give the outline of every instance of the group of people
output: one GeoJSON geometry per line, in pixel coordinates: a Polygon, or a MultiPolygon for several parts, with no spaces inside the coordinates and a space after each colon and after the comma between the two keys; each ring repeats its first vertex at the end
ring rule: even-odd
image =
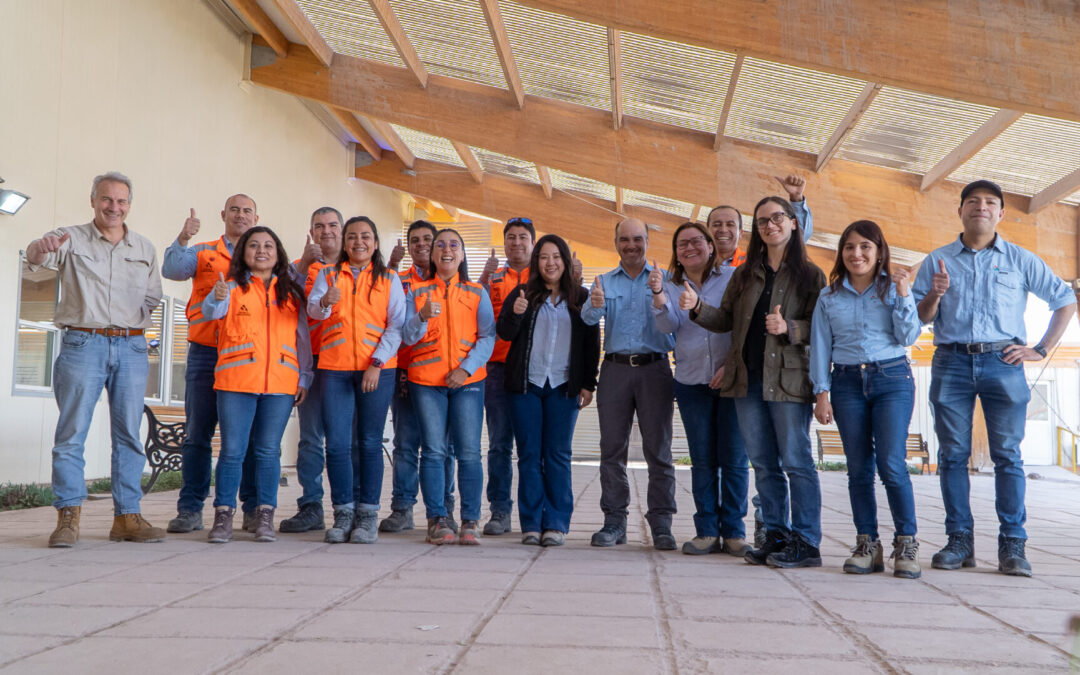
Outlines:
{"type": "MultiPolygon", "coordinates": [[[[649,229],[635,217],[618,221],[613,241],[621,263],[583,288],[580,262],[560,236],[537,236],[529,218],[511,218],[504,227],[505,265],[492,253],[477,281],[471,281],[461,234],[416,220],[385,261],[376,224],[363,215],[345,220],[334,207],[316,209],[302,255],[291,263],[276,232],[259,225],[255,200],[238,193],[226,201],[220,239],[191,244],[201,225],[194,210],[164,255],[163,276],[191,281],[183,484],[169,532],[199,531],[210,486],[213,430],[221,426],[210,542],[229,542],[239,502],[243,529],[260,541],[274,541],[281,438],[293,406],[299,406],[298,513],[280,522],[280,533],[324,530],[327,543],[375,543],[381,533],[411,529],[418,491],[422,493],[429,543],[470,545],[511,531],[514,445],[518,470],[517,511],[523,545],[562,546],[572,517],[571,446],[578,411],[596,399],[600,426],[603,527],[590,539],[593,546],[625,544],[630,493],[625,466],[635,415],[648,468],[647,519],[654,548],[674,551],[675,477],[671,449],[674,404],[677,400],[690,449],[696,537],[682,545],[685,554],[725,553],[778,568],[821,566],[821,492],[808,438],[811,418],[837,426],[844,446],[856,540],[843,570],[860,575],[885,570],[874,489],[876,467],[893,517],[892,568],[897,577],[920,577],[915,507],[905,450],[916,385],[905,352],[928,322],[935,328],[931,391],[948,543],[932,557],[934,568],[953,569],[975,565],[967,469],[975,397],[983,401],[996,477],[1000,571],[1028,577],[1021,447],[1029,395],[1022,362],[1046,358],[1077,309],[1073,292],[1037,256],[1004,240],[995,229],[1005,213],[1001,187],[982,179],[963,188],[958,213],[964,230],[955,242],[931,252],[915,275],[892,266],[883,230],[871,220],[855,221],[844,230],[828,277],[806,255],[813,224],[800,176],[777,178],[786,196],[766,196],[754,206],[748,246],[739,249],[743,215],[735,206],[716,206],[703,225],[689,221],[675,229],[667,269],[648,261],[649,229]],[[1054,315],[1041,341],[1029,348],[1022,319],[1028,291],[1047,301],[1054,315]],[[383,476],[382,433],[389,411],[394,431],[391,513],[379,522],[383,476]],[[746,540],[749,465],[754,468],[760,529],[753,546],[746,540]],[[489,439],[486,494],[491,517],[480,530],[484,480],[480,448],[485,412],[489,439]],[[333,523],[325,527],[323,472],[329,481],[333,523]],[[454,519],[456,473],[461,523],[454,519]],[[411,266],[398,272],[407,247],[411,266]]],[[[112,172],[93,180],[91,224],[56,229],[27,246],[27,263],[58,268],[63,289],[54,322],[65,330],[53,382],[60,413],[52,462],[58,521],[49,546],[74,545],[84,493],[82,453],[94,404],[103,387],[109,391],[113,439],[114,540],[157,541],[165,534],[138,515],[143,458],[137,436],[147,369],[145,331],[162,294],[154,248],[124,224],[132,198],[130,179],[112,172]]]]}

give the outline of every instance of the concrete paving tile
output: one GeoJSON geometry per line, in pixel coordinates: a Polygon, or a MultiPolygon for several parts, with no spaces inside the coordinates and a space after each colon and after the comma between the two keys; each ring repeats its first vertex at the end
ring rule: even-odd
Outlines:
{"type": "Polygon", "coordinates": [[[656,624],[653,619],[613,617],[598,620],[594,617],[531,615],[500,613],[494,616],[477,638],[477,644],[494,645],[526,645],[543,647],[552,645],[590,647],[597,645],[616,647],[659,648],[656,624]]]}
{"type": "Polygon", "coordinates": [[[46,605],[118,607],[135,606],[150,607],[163,605],[196,592],[198,588],[189,584],[143,583],[122,583],[93,581],[74,584],[66,587],[50,590],[16,602],[20,605],[46,605]]]}
{"type": "Polygon", "coordinates": [[[530,572],[549,574],[579,574],[602,575],[639,575],[647,573],[649,569],[649,563],[643,556],[626,551],[625,559],[615,560],[562,559],[555,556],[545,556],[537,561],[531,568],[530,572]]]}
{"type": "Polygon", "coordinates": [[[380,588],[414,588],[437,589],[459,589],[463,590],[474,589],[486,590],[494,588],[506,588],[517,575],[509,573],[487,572],[476,574],[434,570],[410,569],[406,568],[395,571],[379,582],[380,588]]]}
{"type": "Polygon", "coordinates": [[[56,549],[38,548],[32,548],[28,546],[21,546],[17,547],[8,547],[0,548],[0,566],[34,560],[39,560],[50,557],[59,553],[56,549]]]}
{"type": "Polygon", "coordinates": [[[1004,664],[1058,666],[1063,664],[1063,657],[1058,653],[1006,629],[971,631],[954,629],[946,631],[928,631],[924,629],[910,628],[866,626],[852,626],[883,650],[889,657],[898,658],[915,655],[930,659],[955,660],[958,655],[976,655],[980,661],[1004,664]]]}
{"type": "Polygon", "coordinates": [[[316,640],[312,641],[284,641],[244,662],[232,672],[253,675],[294,675],[298,672],[315,673],[330,675],[355,675],[362,666],[362,673],[429,673],[437,670],[441,664],[448,662],[459,649],[457,645],[394,643],[377,643],[362,641],[337,642],[316,640]]]}
{"type": "Polygon", "coordinates": [[[226,639],[165,638],[153,640],[94,636],[52,649],[16,662],[10,668],[12,672],[48,675],[70,671],[75,663],[80,672],[116,675],[145,675],[150,664],[155,675],[187,674],[214,670],[257,646],[260,641],[252,640],[226,639]]]}
{"type": "Polygon", "coordinates": [[[758,598],[766,601],[777,598],[797,599],[802,597],[799,591],[773,571],[757,567],[760,572],[760,578],[752,579],[743,577],[727,578],[660,577],[660,586],[663,593],[687,596],[705,596],[720,599],[727,597],[741,597],[758,598]]]}
{"type": "Polygon", "coordinates": [[[248,572],[249,568],[237,566],[211,566],[167,565],[158,563],[138,566],[122,570],[97,579],[102,582],[147,583],[166,583],[189,584],[196,586],[206,586],[226,580],[232,580],[248,572]]]}
{"type": "Polygon", "coordinates": [[[832,598],[822,598],[818,600],[824,608],[841,617],[852,625],[902,626],[920,628],[994,629],[1002,627],[999,623],[976,611],[960,605],[924,605],[917,603],[876,602],[871,593],[863,600],[844,600],[832,598]]]}
{"type": "Polygon", "coordinates": [[[771,655],[760,655],[752,658],[699,651],[685,651],[678,655],[677,662],[679,673],[689,675],[710,675],[716,673],[767,673],[771,675],[805,675],[809,673],[828,673],[832,675],[861,675],[884,672],[871,661],[855,655],[844,656],[834,655],[827,658],[809,658],[804,656],[788,657],[778,657],[771,655]]]}
{"type": "Polygon", "coordinates": [[[973,587],[966,590],[963,595],[964,600],[973,605],[985,608],[992,607],[1017,607],[1080,610],[1080,594],[1049,588],[1028,588],[973,587]]]}
{"type": "Polygon", "coordinates": [[[533,591],[517,589],[509,596],[499,611],[511,614],[531,614],[564,615],[573,607],[572,612],[579,616],[653,617],[655,610],[654,603],[651,595],[635,594],[587,592],[575,592],[569,597],[565,592],[533,591]]]}
{"type": "Polygon", "coordinates": [[[810,596],[815,599],[830,598],[834,599],[859,600],[870,598],[882,602],[937,604],[954,604],[954,600],[947,595],[925,584],[919,584],[885,575],[867,575],[869,579],[845,575],[849,581],[800,579],[805,585],[810,596]]]}
{"type": "Polygon", "coordinates": [[[27,606],[10,605],[0,608],[0,633],[19,635],[76,636],[99,630],[125,620],[145,611],[146,607],[91,607],[27,606]]]}
{"type": "Polygon", "coordinates": [[[644,575],[634,577],[622,575],[568,574],[549,574],[530,571],[523,577],[516,587],[518,590],[539,591],[574,592],[588,591],[603,593],[647,594],[652,592],[651,580],[644,575]]]}
{"type": "Polygon", "coordinates": [[[39,635],[32,636],[0,635],[0,668],[4,664],[41,650],[49,649],[63,641],[62,637],[47,637],[39,635]]]}
{"type": "Polygon", "coordinates": [[[983,610],[1008,624],[1026,632],[1037,633],[1069,634],[1069,624],[1071,617],[1080,614],[1080,606],[1073,610],[1040,608],[992,607],[986,606],[983,610]]]}
{"type": "Polygon", "coordinates": [[[379,586],[370,590],[359,597],[340,606],[339,609],[346,610],[352,609],[369,611],[382,610],[399,610],[406,608],[421,612],[466,613],[479,613],[493,603],[501,594],[501,589],[491,590],[445,588],[433,593],[430,589],[421,589],[379,586]]]}
{"type": "Polygon", "coordinates": [[[437,555],[423,555],[408,563],[402,569],[417,570],[432,570],[484,574],[489,572],[518,573],[528,562],[517,558],[493,557],[442,556],[437,555]]]}
{"type": "Polygon", "coordinates": [[[758,622],[698,621],[682,619],[672,619],[670,623],[672,639],[677,649],[705,649],[741,652],[764,658],[780,656],[812,656],[855,655],[856,651],[852,641],[820,625],[798,625],[758,622]]]}
{"type": "Polygon", "coordinates": [[[1075,634],[1065,634],[1052,632],[1046,633],[1034,633],[1034,635],[1050,644],[1055,646],[1069,654],[1073,655],[1076,670],[1080,670],[1080,642],[1075,634]]]}
{"type": "Polygon", "coordinates": [[[169,559],[167,563],[171,565],[200,566],[224,566],[229,567],[242,566],[252,569],[282,562],[297,555],[298,551],[291,551],[274,543],[250,544],[250,546],[260,546],[259,550],[246,550],[235,541],[224,545],[217,545],[206,543],[204,549],[179,555],[169,559]]]}
{"type": "Polygon", "coordinates": [[[66,564],[108,563],[117,564],[148,565],[157,563],[180,554],[178,550],[170,550],[158,544],[141,545],[128,542],[112,542],[108,545],[85,549],[74,547],[69,554],[58,560],[66,564]]]}
{"type": "Polygon", "coordinates": [[[311,611],[304,609],[239,609],[228,607],[205,607],[193,608],[165,607],[121,624],[101,633],[105,636],[157,638],[162,637],[219,638],[265,638],[277,634],[311,611]]]}
{"type": "Polygon", "coordinates": [[[322,614],[296,632],[293,637],[297,639],[362,640],[390,641],[416,643],[435,643],[456,644],[468,638],[480,615],[465,613],[405,611],[400,612],[380,610],[376,611],[342,610],[335,609],[322,614]]]}
{"type": "Polygon", "coordinates": [[[728,597],[718,598],[707,594],[689,595],[670,594],[665,596],[670,615],[674,618],[697,619],[722,619],[728,621],[756,621],[775,620],[779,622],[795,623],[799,624],[820,621],[821,617],[809,604],[797,599],[785,599],[771,598],[766,600],[752,597],[728,597]]]}
{"type": "Polygon", "coordinates": [[[114,564],[74,565],[53,562],[53,558],[24,562],[0,567],[0,580],[15,581],[31,581],[72,583],[106,575],[123,570],[130,569],[133,565],[125,564],[114,564]]]}
{"type": "Polygon", "coordinates": [[[574,648],[554,645],[545,647],[476,645],[469,649],[459,667],[460,672],[478,675],[503,675],[508,672],[508,664],[513,664],[513,672],[517,675],[548,675],[552,673],[618,673],[622,675],[648,675],[664,672],[664,654],[658,650],[628,649],[574,648]]]}
{"type": "Polygon", "coordinates": [[[176,603],[176,607],[219,607],[242,608],[315,608],[325,606],[342,597],[347,592],[346,588],[300,584],[252,585],[230,584],[220,587],[214,588],[176,603]]]}
{"type": "Polygon", "coordinates": [[[0,604],[23,598],[64,585],[64,581],[46,582],[14,581],[6,580],[0,580],[0,604]]]}
{"type": "Polygon", "coordinates": [[[1004,665],[1000,663],[989,662],[973,663],[970,659],[965,660],[939,661],[928,660],[914,661],[903,660],[894,662],[912,675],[960,675],[964,674],[981,675],[991,671],[994,675],[1045,675],[1047,671],[1045,667],[1041,667],[1018,665],[1004,665]]]}
{"type": "Polygon", "coordinates": [[[306,586],[328,586],[342,590],[355,588],[369,583],[385,574],[385,569],[355,569],[344,567],[331,569],[314,567],[296,567],[276,565],[271,567],[233,577],[229,581],[229,585],[273,585],[282,584],[287,585],[300,584],[306,586]]]}
{"type": "Polygon", "coordinates": [[[1009,588],[1019,588],[1026,589],[1046,587],[1041,574],[1033,578],[1025,578],[1006,575],[997,571],[996,567],[985,566],[955,571],[934,570],[929,564],[929,560],[924,560],[922,565],[923,573],[922,580],[931,583],[935,586],[960,592],[965,592],[966,588],[973,585],[983,587],[991,586],[1009,588]]]}

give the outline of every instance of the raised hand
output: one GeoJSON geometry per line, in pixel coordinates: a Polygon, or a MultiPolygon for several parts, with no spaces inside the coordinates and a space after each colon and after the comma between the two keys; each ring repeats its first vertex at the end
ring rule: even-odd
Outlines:
{"type": "Polygon", "coordinates": [[[341,294],[339,287],[335,283],[329,287],[329,288],[320,301],[320,304],[324,307],[330,307],[337,304],[340,300],[341,294]]]}
{"type": "Polygon", "coordinates": [[[781,185],[788,195],[789,201],[801,201],[804,197],[804,193],[806,180],[798,175],[790,174],[783,179],[777,176],[773,176],[781,185]]]}
{"type": "Polygon", "coordinates": [[[227,299],[229,295],[228,285],[225,280],[223,272],[219,272],[219,278],[214,287],[214,292],[215,300],[219,301],[223,301],[227,299]]]}
{"type": "Polygon", "coordinates": [[[440,315],[441,311],[441,303],[434,300],[428,295],[428,300],[419,312],[422,320],[426,322],[432,318],[440,315]]]}
{"type": "Polygon", "coordinates": [[[779,335],[787,333],[788,328],[786,322],[781,315],[781,305],[775,305],[773,312],[766,315],[766,321],[765,326],[768,333],[775,335],[779,335]]]}
{"type": "Polygon", "coordinates": [[[185,221],[179,235],[176,238],[181,245],[186,246],[189,240],[197,234],[201,225],[200,219],[196,215],[194,208],[190,208],[190,215],[185,221]]]}
{"type": "Polygon", "coordinates": [[[892,278],[896,288],[897,294],[902,297],[906,297],[909,295],[910,283],[910,270],[899,269],[893,273],[892,278]]]}
{"type": "Polygon", "coordinates": [[[499,266],[499,260],[496,254],[495,248],[492,248],[490,257],[488,258],[482,271],[482,277],[486,279],[496,272],[499,266]]]}
{"type": "Polygon", "coordinates": [[[947,291],[950,284],[950,278],[946,268],[945,261],[939,258],[939,271],[934,274],[932,278],[932,283],[931,294],[941,298],[947,291]]]}
{"type": "Polygon", "coordinates": [[[679,306],[681,310],[686,311],[693,310],[698,305],[699,297],[697,293],[688,282],[684,282],[684,286],[679,298],[679,306]]]}
{"type": "Polygon", "coordinates": [[[305,270],[314,262],[323,260],[323,254],[320,245],[312,240],[309,233],[306,238],[306,244],[300,262],[300,267],[305,270]]]}
{"type": "Polygon", "coordinates": [[[605,303],[605,295],[602,286],[601,277],[597,276],[595,280],[594,285],[590,293],[590,300],[593,307],[599,309],[604,307],[605,303]]]}
{"type": "Polygon", "coordinates": [[[391,251],[387,265],[390,268],[396,270],[404,257],[406,251],[402,244],[402,241],[399,237],[396,244],[391,251]]]}
{"type": "Polygon", "coordinates": [[[50,253],[58,251],[66,241],[70,240],[70,233],[65,232],[65,234],[60,237],[56,237],[55,235],[44,235],[39,241],[40,250],[44,253],[50,253]]]}
{"type": "Polygon", "coordinates": [[[649,287],[653,294],[660,294],[663,290],[663,275],[655,260],[654,259],[652,269],[649,274],[647,282],[649,287]]]}
{"type": "Polygon", "coordinates": [[[514,313],[518,315],[524,314],[528,308],[529,303],[524,293],[520,293],[514,303],[512,308],[514,313]]]}
{"type": "Polygon", "coordinates": [[[583,265],[580,259],[576,255],[576,251],[572,252],[571,269],[571,275],[574,282],[580,284],[583,277],[583,265]]]}

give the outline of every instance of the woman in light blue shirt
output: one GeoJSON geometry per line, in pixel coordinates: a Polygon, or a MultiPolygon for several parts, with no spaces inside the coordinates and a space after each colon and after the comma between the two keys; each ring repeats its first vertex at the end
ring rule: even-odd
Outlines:
{"type": "Polygon", "coordinates": [[[719,307],[735,267],[719,266],[713,241],[701,225],[687,222],[678,227],[673,236],[669,279],[665,281],[655,264],[648,281],[654,298],[652,310],[658,330],[675,334],[675,361],[674,390],[687,438],[692,465],[692,491],[695,504],[694,522],[696,537],[682,546],[683,554],[696,555],[723,552],[743,558],[748,549],[743,520],[746,514],[749,476],[747,454],[739,428],[733,399],[721,397],[719,389],[731,340],[730,333],[713,332],[691,321],[687,311],[679,308],[678,299],[684,284],[690,284],[705,302],[719,307]]]}
{"type": "Polygon", "coordinates": [[[864,219],[850,224],[841,236],[829,286],[820,293],[811,324],[811,354],[810,375],[816,397],[815,416],[820,424],[830,424],[835,419],[847,457],[849,494],[857,534],[856,545],[844,565],[844,572],[859,574],[884,571],[883,550],[879,537],[874,482],[875,463],[886,493],[894,521],[895,533],[892,556],[895,577],[918,578],[920,574],[914,498],[906,463],[906,440],[914,403],[914,383],[905,348],[915,342],[921,330],[916,305],[910,293],[908,272],[901,270],[890,276],[890,252],[879,225],[864,219]]]}

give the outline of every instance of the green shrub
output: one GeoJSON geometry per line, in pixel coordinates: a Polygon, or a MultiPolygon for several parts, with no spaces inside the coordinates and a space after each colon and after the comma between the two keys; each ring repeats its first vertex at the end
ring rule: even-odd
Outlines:
{"type": "Polygon", "coordinates": [[[44,485],[8,483],[0,486],[0,511],[31,508],[50,505],[55,498],[51,487],[44,485]]]}
{"type": "MultiPolygon", "coordinates": [[[[182,483],[182,473],[178,471],[163,472],[159,477],[152,488],[151,492],[157,492],[175,490],[181,489],[182,483]]],[[[88,493],[95,494],[111,493],[111,479],[108,477],[97,479],[89,482],[87,486],[88,493]]],[[[141,486],[145,487],[149,481],[149,475],[143,475],[141,479],[141,486]]],[[[211,472],[211,486],[214,486],[214,476],[211,472]]]]}
{"type": "Polygon", "coordinates": [[[692,464],[691,458],[688,455],[683,457],[679,457],[674,460],[674,464],[679,465],[691,466],[692,464]]]}

